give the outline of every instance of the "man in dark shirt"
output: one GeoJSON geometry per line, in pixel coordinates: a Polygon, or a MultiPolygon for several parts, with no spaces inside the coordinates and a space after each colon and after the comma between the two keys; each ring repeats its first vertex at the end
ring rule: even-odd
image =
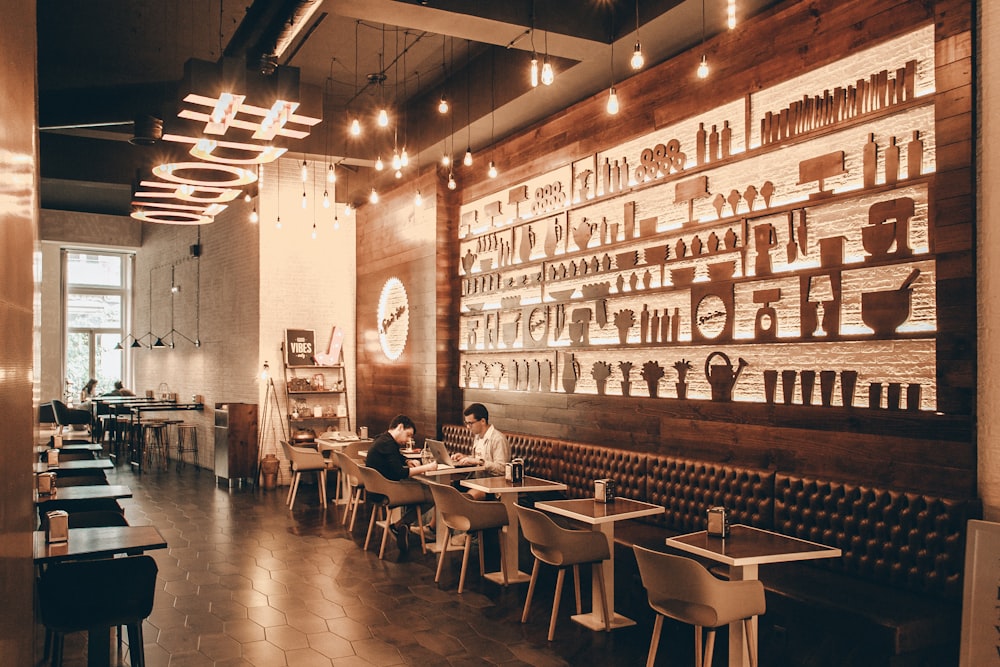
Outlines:
{"type": "MultiPolygon", "coordinates": [[[[407,460],[402,454],[399,448],[411,446],[415,428],[413,421],[406,415],[397,415],[391,422],[388,431],[377,436],[369,447],[366,459],[366,466],[375,469],[387,479],[394,481],[403,481],[414,475],[437,469],[437,462],[419,465],[417,461],[407,460]]],[[[407,508],[402,517],[397,523],[389,525],[389,530],[395,534],[400,551],[404,552],[408,551],[409,526],[416,518],[416,508],[412,506],[407,508]]],[[[420,512],[427,512],[433,505],[430,503],[420,506],[420,512]]]]}

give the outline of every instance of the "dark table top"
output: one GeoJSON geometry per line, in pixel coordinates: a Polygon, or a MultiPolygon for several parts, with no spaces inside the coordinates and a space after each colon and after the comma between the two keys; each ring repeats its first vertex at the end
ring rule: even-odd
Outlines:
{"type": "Polygon", "coordinates": [[[86,557],[108,557],[117,554],[167,548],[167,542],[154,526],[114,526],[110,527],[80,528],[69,529],[67,542],[59,544],[47,544],[45,531],[33,531],[33,544],[34,561],[36,565],[86,557]]]}
{"type": "Polygon", "coordinates": [[[704,531],[667,538],[666,544],[675,548],[710,558],[720,562],[735,566],[837,557],[841,556],[841,550],[836,548],[740,524],[731,527],[729,536],[725,538],[710,536],[704,531]]]}
{"type": "Polygon", "coordinates": [[[108,459],[91,459],[87,460],[82,460],[60,461],[59,465],[50,467],[47,463],[43,462],[34,463],[34,473],[52,472],[56,472],[58,477],[59,472],[90,471],[101,471],[114,468],[114,464],[108,459]]]}
{"type": "Polygon", "coordinates": [[[123,485],[89,485],[85,486],[73,486],[56,489],[56,493],[48,495],[39,495],[35,492],[35,504],[40,505],[51,502],[63,503],[77,501],[88,501],[93,500],[131,498],[132,494],[130,487],[123,485]]]}

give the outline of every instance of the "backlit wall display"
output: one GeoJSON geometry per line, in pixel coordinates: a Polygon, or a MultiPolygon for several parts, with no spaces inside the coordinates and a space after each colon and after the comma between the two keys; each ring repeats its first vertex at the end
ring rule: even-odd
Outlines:
{"type": "Polygon", "coordinates": [[[850,57],[556,169],[462,206],[460,223],[461,385],[503,391],[539,391],[920,410],[936,407],[936,267],[928,205],[931,178],[935,170],[933,29],[932,25],[850,57]]]}

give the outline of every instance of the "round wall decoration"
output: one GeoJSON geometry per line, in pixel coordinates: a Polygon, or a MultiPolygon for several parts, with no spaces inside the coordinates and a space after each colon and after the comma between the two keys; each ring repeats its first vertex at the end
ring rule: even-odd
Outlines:
{"type": "Polygon", "coordinates": [[[409,307],[407,294],[403,284],[397,277],[392,277],[387,280],[382,289],[378,303],[377,322],[380,343],[383,353],[391,360],[397,360],[404,350],[407,341],[409,320],[409,307]]]}

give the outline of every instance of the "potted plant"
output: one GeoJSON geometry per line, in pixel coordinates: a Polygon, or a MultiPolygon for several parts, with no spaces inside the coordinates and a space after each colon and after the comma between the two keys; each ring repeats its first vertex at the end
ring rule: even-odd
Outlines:
{"type": "Polygon", "coordinates": [[[630,396],[630,374],[632,363],[624,361],[619,363],[619,367],[622,373],[622,379],[621,383],[622,393],[623,396],[630,396]]]}
{"type": "Polygon", "coordinates": [[[635,324],[635,315],[633,310],[629,309],[623,309],[615,314],[614,319],[615,325],[619,332],[619,338],[620,344],[627,344],[628,330],[635,324]]]}
{"type": "Polygon", "coordinates": [[[686,399],[687,388],[686,375],[691,367],[690,361],[683,359],[675,362],[673,365],[678,375],[678,379],[676,383],[677,397],[680,399],[686,399]]]}
{"type": "Polygon", "coordinates": [[[591,373],[593,378],[595,379],[598,395],[605,395],[606,391],[606,382],[612,371],[611,365],[603,361],[598,361],[593,364],[591,373]]]}
{"type": "Polygon", "coordinates": [[[646,361],[643,366],[642,375],[647,384],[650,397],[654,398],[658,396],[658,388],[659,382],[664,375],[664,369],[655,361],[646,361]]]}

